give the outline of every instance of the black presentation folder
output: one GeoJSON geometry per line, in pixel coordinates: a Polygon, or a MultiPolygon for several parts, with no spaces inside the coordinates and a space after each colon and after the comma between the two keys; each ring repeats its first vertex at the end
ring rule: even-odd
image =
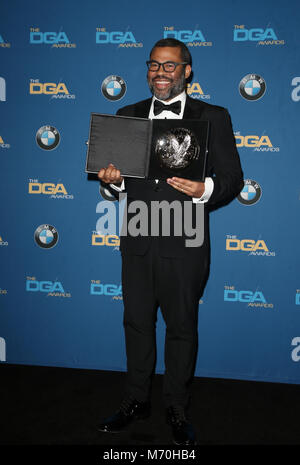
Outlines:
{"type": "Polygon", "coordinates": [[[208,121],[177,119],[150,119],[91,113],[90,126],[85,172],[90,173],[97,173],[102,168],[107,167],[110,162],[120,170],[122,176],[149,179],[165,179],[169,177],[176,176],[194,180],[204,181],[206,173],[206,168],[208,153],[208,147],[209,125],[208,121]]]}

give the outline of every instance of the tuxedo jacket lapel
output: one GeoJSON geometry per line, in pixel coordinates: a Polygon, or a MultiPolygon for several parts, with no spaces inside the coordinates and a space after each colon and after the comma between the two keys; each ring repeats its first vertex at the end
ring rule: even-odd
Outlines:
{"type": "Polygon", "coordinates": [[[139,103],[141,104],[137,105],[136,104],[135,112],[135,116],[137,117],[144,118],[148,118],[148,117],[150,110],[152,99],[153,98],[150,98],[139,103]]]}
{"type": "Polygon", "coordinates": [[[132,105],[129,105],[119,109],[116,114],[121,116],[125,116],[143,118],[148,118],[148,117],[152,100],[150,97],[150,99],[144,100],[132,105]]]}
{"type": "Polygon", "coordinates": [[[183,117],[183,119],[201,119],[202,114],[204,109],[204,105],[200,102],[193,99],[188,96],[186,98],[186,102],[183,117]]]}

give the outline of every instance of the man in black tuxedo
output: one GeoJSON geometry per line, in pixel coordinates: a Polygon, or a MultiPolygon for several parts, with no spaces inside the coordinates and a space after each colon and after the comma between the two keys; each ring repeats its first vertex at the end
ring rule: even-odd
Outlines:
{"type": "Polygon", "coordinates": [[[154,237],[149,236],[121,237],[122,277],[124,308],[124,321],[127,361],[127,382],[124,400],[116,413],[102,422],[98,429],[105,432],[118,432],[134,420],[148,417],[150,413],[150,401],[151,379],[155,369],[156,351],[155,330],[157,309],[160,308],[166,324],[164,394],[166,408],[167,422],[172,426],[173,440],[176,444],[187,445],[195,443],[195,434],[186,414],[190,398],[190,388],[193,377],[197,353],[198,323],[198,306],[208,277],[210,257],[209,222],[208,214],[211,209],[224,205],[237,196],[243,186],[243,176],[232,130],[230,116],[224,108],[191,99],[186,93],[186,81],[191,73],[191,57],[188,49],[183,43],[174,39],[162,39],[153,46],[148,63],[148,82],[153,98],[119,109],[118,115],[146,118],[197,119],[210,122],[209,150],[206,182],[193,181],[174,176],[164,181],[126,178],[125,183],[118,168],[111,165],[100,170],[98,176],[101,181],[116,191],[126,190],[128,206],[132,200],[143,200],[149,207],[152,201],[191,202],[194,215],[199,207],[204,208],[204,241],[200,247],[186,247],[186,236],[154,237]]]}

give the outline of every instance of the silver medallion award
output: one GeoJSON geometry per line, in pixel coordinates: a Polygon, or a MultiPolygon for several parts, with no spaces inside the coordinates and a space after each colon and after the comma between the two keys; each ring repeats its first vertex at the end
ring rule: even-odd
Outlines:
{"type": "Polygon", "coordinates": [[[200,152],[200,147],[193,133],[189,129],[183,128],[175,128],[168,131],[158,138],[156,144],[155,151],[159,160],[160,166],[175,170],[185,168],[191,164],[194,160],[198,159],[200,152]]]}

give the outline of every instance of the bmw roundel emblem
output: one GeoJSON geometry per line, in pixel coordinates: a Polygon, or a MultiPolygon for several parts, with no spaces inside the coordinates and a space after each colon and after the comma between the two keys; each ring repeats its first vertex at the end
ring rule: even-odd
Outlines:
{"type": "Polygon", "coordinates": [[[260,200],[262,192],[260,185],[255,181],[253,180],[247,179],[245,180],[244,181],[244,186],[237,198],[239,202],[245,205],[252,205],[256,203],[260,200]]]}
{"type": "Polygon", "coordinates": [[[100,194],[104,200],[111,201],[115,201],[117,200],[117,196],[118,192],[116,190],[116,196],[115,196],[111,193],[109,189],[101,185],[99,190],[100,194]]]}
{"type": "Polygon", "coordinates": [[[54,247],[56,244],[58,240],[58,233],[56,229],[56,228],[51,225],[47,224],[42,224],[44,225],[41,225],[36,229],[34,234],[34,238],[38,246],[42,248],[48,249],[54,247]]]}
{"type": "Polygon", "coordinates": [[[112,75],[106,78],[102,83],[101,89],[104,96],[106,98],[109,100],[115,101],[120,99],[125,95],[126,91],[126,86],[125,82],[120,76],[112,75]]]}
{"type": "Polygon", "coordinates": [[[36,140],[39,147],[45,150],[51,150],[55,149],[58,145],[60,141],[60,135],[58,131],[55,127],[50,126],[46,125],[48,126],[43,126],[37,131],[36,136],[36,140]]]}
{"type": "Polygon", "coordinates": [[[242,97],[246,99],[251,101],[260,99],[264,94],[266,90],[266,83],[264,79],[260,75],[254,74],[247,74],[240,82],[239,87],[239,91],[242,97]]]}

